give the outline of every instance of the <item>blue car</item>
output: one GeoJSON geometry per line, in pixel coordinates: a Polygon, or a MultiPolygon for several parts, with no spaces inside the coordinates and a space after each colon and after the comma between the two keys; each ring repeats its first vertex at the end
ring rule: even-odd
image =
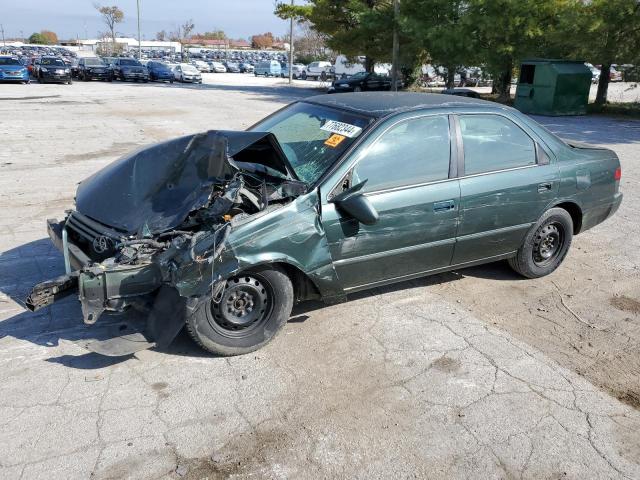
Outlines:
{"type": "Polygon", "coordinates": [[[12,81],[15,82],[29,83],[30,79],[28,70],[20,61],[17,57],[5,56],[0,56],[0,82],[12,81]]]}
{"type": "Polygon", "coordinates": [[[152,81],[168,81],[173,84],[174,78],[174,74],[170,67],[166,63],[157,61],[149,61],[146,66],[148,70],[149,74],[149,79],[152,81]]]}

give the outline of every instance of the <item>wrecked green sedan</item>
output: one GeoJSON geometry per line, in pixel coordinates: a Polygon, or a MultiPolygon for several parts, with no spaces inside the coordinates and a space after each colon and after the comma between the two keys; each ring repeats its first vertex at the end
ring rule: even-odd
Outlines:
{"type": "Polygon", "coordinates": [[[165,142],[127,155],[79,184],[75,207],[62,222],[48,220],[49,236],[64,255],[66,275],[35,286],[26,302],[33,311],[73,292],[78,292],[85,323],[94,324],[104,312],[138,307],[149,313],[144,330],[91,344],[95,352],[121,356],[143,348],[167,346],[184,326],[198,344],[220,356],[242,354],[258,349],[271,340],[287,321],[294,302],[317,298],[330,302],[343,301],[348,293],[426,275],[504,259],[519,273],[531,279],[552,273],[566,257],[573,236],[611,217],[621,203],[619,159],[611,150],[565,143],[529,118],[508,107],[482,101],[441,95],[379,93],[313,97],[283,108],[246,131],[210,131],[165,142]]]}

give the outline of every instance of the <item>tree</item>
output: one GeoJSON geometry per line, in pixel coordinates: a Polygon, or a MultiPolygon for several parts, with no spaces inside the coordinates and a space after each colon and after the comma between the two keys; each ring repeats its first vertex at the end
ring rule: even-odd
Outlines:
{"type": "Polygon", "coordinates": [[[47,30],[43,30],[39,33],[47,40],[47,44],[57,44],[58,42],[58,38],[56,33],[52,31],[47,30]]]}
{"type": "Polygon", "coordinates": [[[228,38],[223,30],[214,30],[212,31],[206,32],[202,34],[197,34],[198,38],[209,40],[224,40],[228,38]]]}
{"type": "Polygon", "coordinates": [[[294,50],[297,61],[306,64],[316,60],[323,60],[329,58],[329,50],[326,44],[327,40],[327,36],[315,30],[310,22],[303,21],[299,23],[298,34],[294,36],[294,50]]]}
{"type": "Polygon", "coordinates": [[[293,6],[283,3],[277,3],[275,13],[282,18],[293,18],[309,21],[315,30],[327,36],[327,46],[333,50],[352,58],[362,55],[366,56],[365,69],[372,72],[376,61],[390,61],[393,26],[393,8],[391,0],[310,0],[307,5],[293,6]]]}
{"type": "Polygon", "coordinates": [[[581,33],[581,41],[577,52],[592,63],[601,65],[601,71],[595,103],[601,105],[606,104],[610,77],[609,72],[612,64],[633,63],[640,59],[640,2],[636,0],[593,0],[585,3],[581,11],[580,17],[577,23],[581,33]]]}
{"type": "Polygon", "coordinates": [[[274,37],[271,32],[267,32],[263,34],[253,35],[251,39],[252,48],[261,49],[272,48],[274,41],[274,37]]]}
{"type": "Polygon", "coordinates": [[[40,33],[35,33],[35,32],[28,38],[28,43],[33,44],[41,44],[45,45],[49,43],[46,37],[45,37],[40,33]]]}
{"type": "Polygon", "coordinates": [[[165,41],[168,35],[166,31],[164,30],[160,30],[162,31],[157,32],[155,37],[157,41],[165,41]]]}
{"type": "Polygon", "coordinates": [[[447,72],[446,84],[447,88],[453,88],[456,69],[464,65],[472,65],[477,61],[478,51],[474,42],[469,41],[468,25],[465,21],[468,4],[466,0],[411,0],[403,2],[401,11],[403,28],[407,30],[415,43],[416,48],[425,52],[431,63],[445,67],[447,72]]]}
{"type": "Polygon", "coordinates": [[[190,37],[189,36],[195,27],[194,23],[192,19],[189,19],[182,24],[180,28],[182,33],[182,37],[186,40],[190,37]]]}
{"type": "Polygon", "coordinates": [[[103,21],[107,27],[111,37],[112,43],[112,54],[116,49],[116,25],[123,22],[124,18],[124,12],[116,6],[102,6],[96,3],[93,7],[98,11],[101,16],[103,21]]]}
{"type": "Polygon", "coordinates": [[[502,102],[510,98],[510,86],[514,68],[518,66],[518,61],[531,56],[547,56],[545,49],[547,36],[557,28],[568,9],[575,6],[576,0],[468,0],[462,20],[467,41],[478,50],[494,80],[494,89],[502,102]]]}

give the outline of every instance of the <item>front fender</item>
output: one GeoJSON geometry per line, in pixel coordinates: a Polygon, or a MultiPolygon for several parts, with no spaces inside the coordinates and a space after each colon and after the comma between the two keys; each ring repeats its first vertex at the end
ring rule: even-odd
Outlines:
{"type": "Polygon", "coordinates": [[[208,294],[217,283],[231,277],[239,272],[255,266],[277,263],[282,263],[292,265],[307,275],[318,288],[322,297],[335,297],[343,295],[332,261],[326,237],[317,210],[318,196],[316,191],[311,191],[283,207],[258,217],[253,220],[233,228],[222,254],[210,264],[206,263],[191,263],[178,270],[175,284],[181,296],[199,296],[208,294]]]}

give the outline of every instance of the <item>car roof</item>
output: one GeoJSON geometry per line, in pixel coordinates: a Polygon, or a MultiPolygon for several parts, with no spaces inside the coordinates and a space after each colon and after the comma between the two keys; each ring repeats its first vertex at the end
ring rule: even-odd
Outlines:
{"type": "Polygon", "coordinates": [[[303,101],[320,105],[339,108],[378,117],[410,110],[449,107],[460,107],[476,105],[498,108],[502,106],[493,102],[471,98],[451,95],[410,92],[359,92],[355,93],[344,93],[319,95],[306,98],[303,101]]]}

